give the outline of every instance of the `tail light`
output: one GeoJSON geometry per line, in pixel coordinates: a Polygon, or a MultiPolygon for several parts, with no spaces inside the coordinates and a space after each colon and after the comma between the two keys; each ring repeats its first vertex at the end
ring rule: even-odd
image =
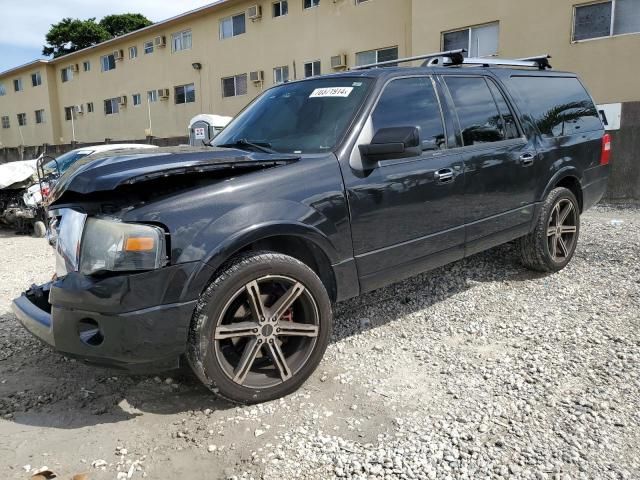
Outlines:
{"type": "Polygon", "coordinates": [[[611,149],[611,135],[607,133],[602,137],[602,145],[600,165],[608,165],[610,161],[611,149]]]}

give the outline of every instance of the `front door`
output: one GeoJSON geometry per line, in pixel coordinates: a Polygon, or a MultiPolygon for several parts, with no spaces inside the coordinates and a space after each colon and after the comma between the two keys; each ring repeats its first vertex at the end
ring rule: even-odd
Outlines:
{"type": "Polygon", "coordinates": [[[443,79],[449,91],[458,120],[462,144],[460,150],[465,166],[465,212],[467,255],[528,233],[533,218],[536,187],[536,166],[537,154],[534,144],[523,135],[514,114],[498,84],[493,79],[477,75],[467,76],[445,75],[443,79]]]}
{"type": "Polygon", "coordinates": [[[384,88],[353,151],[351,166],[344,171],[352,225],[353,245],[363,292],[370,290],[460,258],[464,255],[464,168],[460,156],[448,150],[440,103],[431,76],[413,76],[393,79],[384,88]],[[416,157],[381,161],[367,169],[352,168],[360,163],[358,144],[369,144],[376,131],[390,127],[419,127],[423,153],[416,157]]]}

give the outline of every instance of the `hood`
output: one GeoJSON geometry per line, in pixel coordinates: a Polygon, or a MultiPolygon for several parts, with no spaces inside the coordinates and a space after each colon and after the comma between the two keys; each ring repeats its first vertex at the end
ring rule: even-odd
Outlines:
{"type": "Polygon", "coordinates": [[[258,169],[283,165],[297,161],[300,157],[294,155],[257,153],[234,149],[207,147],[176,147],[155,149],[149,152],[141,152],[140,150],[108,152],[88,156],[74,164],[59,180],[50,194],[50,202],[53,203],[68,191],[83,194],[113,190],[124,185],[131,185],[151,180],[173,176],[203,174],[228,170],[230,175],[236,175],[258,169]]]}
{"type": "Polygon", "coordinates": [[[31,180],[36,174],[36,166],[37,160],[28,160],[26,161],[19,161],[0,164],[0,189],[16,186],[15,188],[21,187],[24,182],[28,181],[31,183],[38,180],[31,180]]]}

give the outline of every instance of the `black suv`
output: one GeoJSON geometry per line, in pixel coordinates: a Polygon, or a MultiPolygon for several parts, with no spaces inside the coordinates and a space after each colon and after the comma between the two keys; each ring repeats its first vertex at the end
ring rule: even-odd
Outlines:
{"type": "Polygon", "coordinates": [[[599,200],[606,189],[610,144],[592,100],[576,75],[535,69],[479,67],[382,68],[348,72],[277,85],[256,98],[208,147],[165,149],[83,159],[61,178],[51,196],[52,239],[57,253],[57,273],[52,283],[32,288],[14,301],[14,312],[28,330],[60,352],[93,363],[137,371],[177,367],[183,355],[206,387],[229,400],[248,403],[272,400],[296,390],[316,368],[332,335],[332,304],[516,239],[525,266],[552,273],[565,267],[574,254],[580,230],[580,214],[599,200]]]}

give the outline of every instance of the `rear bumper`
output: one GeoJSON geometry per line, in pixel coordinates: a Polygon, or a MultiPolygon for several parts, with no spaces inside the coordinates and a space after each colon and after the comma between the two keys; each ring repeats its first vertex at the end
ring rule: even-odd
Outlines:
{"type": "MultiPolygon", "coordinates": [[[[81,294],[71,289],[78,286],[77,281],[59,280],[53,283],[32,288],[13,301],[13,310],[24,328],[36,337],[64,355],[79,359],[89,363],[139,372],[158,371],[178,367],[180,357],[186,350],[188,331],[197,300],[149,306],[123,312],[106,311],[94,307],[106,298],[112,298],[113,291],[104,291],[92,284],[92,288],[85,288],[81,294]],[[76,302],[74,306],[56,304],[55,297],[69,300],[75,296],[76,302]],[[98,337],[87,335],[87,324],[97,327],[98,337]],[[96,293],[104,298],[89,299],[96,293]],[[51,298],[53,305],[48,302],[51,298]]],[[[130,285],[130,278],[122,277],[123,282],[130,285]]],[[[110,278],[108,285],[119,284],[110,278]]]]}

